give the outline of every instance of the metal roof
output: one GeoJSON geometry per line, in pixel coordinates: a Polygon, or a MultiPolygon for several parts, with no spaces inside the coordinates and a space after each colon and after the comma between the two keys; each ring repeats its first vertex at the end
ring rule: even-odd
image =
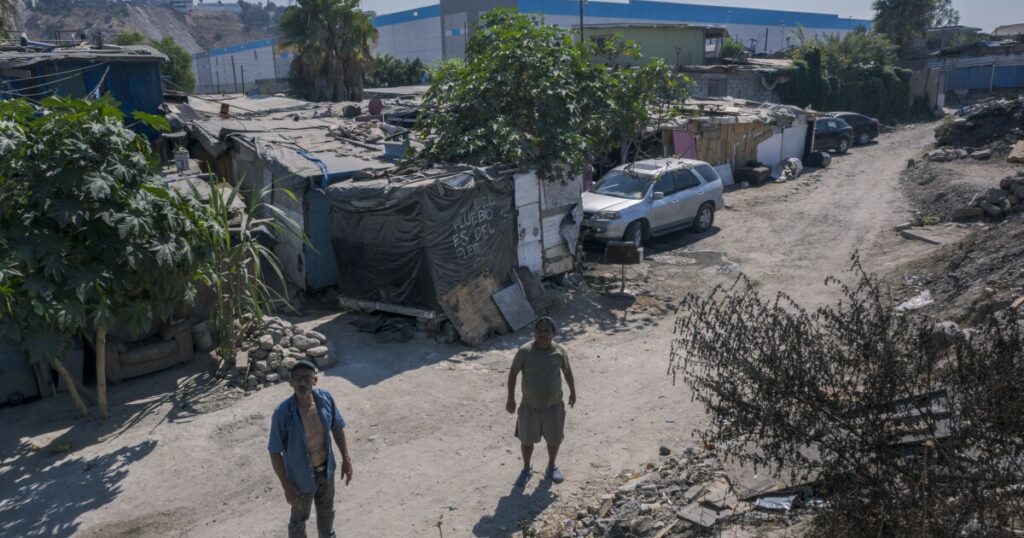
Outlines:
{"type": "Polygon", "coordinates": [[[58,48],[48,51],[40,51],[25,47],[6,47],[0,50],[0,67],[7,68],[15,68],[27,66],[46,61],[74,61],[135,62],[168,61],[167,57],[152,47],[139,45],[135,46],[95,48],[88,46],[58,48]]]}

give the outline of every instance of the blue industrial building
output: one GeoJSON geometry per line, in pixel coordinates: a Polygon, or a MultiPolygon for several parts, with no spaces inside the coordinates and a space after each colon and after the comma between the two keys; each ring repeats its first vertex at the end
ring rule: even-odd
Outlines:
{"type": "MultiPolygon", "coordinates": [[[[771,52],[793,45],[791,34],[796,25],[801,25],[807,38],[822,38],[832,35],[841,36],[858,28],[871,28],[871,21],[829,14],[638,0],[623,3],[588,1],[584,8],[584,25],[606,25],[618,23],[661,23],[723,26],[731,37],[757,52],[771,52]]],[[[470,34],[480,15],[496,7],[503,7],[542,16],[546,22],[566,28],[577,27],[580,23],[578,0],[443,0],[438,4],[375,16],[374,23],[380,34],[376,52],[387,53],[400,58],[419,58],[428,63],[434,63],[444,58],[461,57],[470,34]]]]}

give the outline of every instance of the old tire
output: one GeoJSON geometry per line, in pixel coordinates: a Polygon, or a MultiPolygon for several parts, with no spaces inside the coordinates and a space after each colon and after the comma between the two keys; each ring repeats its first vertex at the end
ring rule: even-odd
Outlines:
{"type": "Polygon", "coordinates": [[[631,242],[638,247],[642,245],[644,233],[643,221],[634,221],[627,226],[622,241],[631,242]]]}
{"type": "Polygon", "coordinates": [[[857,144],[861,145],[865,145],[869,143],[871,139],[870,133],[866,132],[862,132],[857,139],[857,144]]]}
{"type": "Polygon", "coordinates": [[[807,164],[812,167],[823,168],[827,168],[831,163],[831,155],[826,151],[817,151],[819,152],[814,152],[808,155],[807,164]]]}
{"type": "Polygon", "coordinates": [[[844,154],[848,152],[850,144],[850,139],[845,137],[840,139],[839,145],[837,146],[836,151],[837,154],[844,154]]]}
{"type": "Polygon", "coordinates": [[[703,233],[710,229],[714,221],[714,205],[709,202],[700,206],[696,216],[691,227],[692,231],[699,233],[703,233]]]}

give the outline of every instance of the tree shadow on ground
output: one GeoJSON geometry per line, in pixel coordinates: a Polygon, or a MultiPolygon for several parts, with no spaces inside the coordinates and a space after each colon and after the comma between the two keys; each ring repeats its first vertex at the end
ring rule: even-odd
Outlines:
{"type": "Polygon", "coordinates": [[[493,513],[482,517],[473,527],[473,535],[484,538],[509,536],[517,530],[528,527],[534,520],[540,514],[557,499],[556,495],[550,491],[551,481],[544,478],[537,486],[535,490],[526,496],[523,487],[513,487],[509,494],[500,499],[493,513]]]}
{"type": "Polygon", "coordinates": [[[3,489],[10,489],[13,496],[6,494],[0,502],[0,535],[24,537],[37,536],[72,536],[78,529],[78,518],[83,514],[96,509],[112,501],[121,491],[120,482],[127,476],[130,465],[149,455],[156,446],[156,441],[148,440],[132,446],[128,446],[94,458],[68,457],[56,464],[56,456],[38,450],[26,442],[19,445],[14,454],[15,464],[1,469],[0,480],[9,484],[3,489]]]}
{"type": "Polygon", "coordinates": [[[67,536],[76,533],[78,517],[112,501],[120,492],[118,484],[127,473],[129,466],[151,453],[156,443],[152,441],[114,449],[99,455],[88,457],[76,454],[93,445],[114,441],[126,432],[141,425],[149,428],[142,433],[151,433],[164,422],[188,422],[196,415],[226,407],[240,395],[225,388],[222,381],[210,376],[201,360],[196,360],[187,364],[125,381],[108,387],[111,416],[105,420],[98,420],[95,405],[90,406],[91,418],[76,418],[74,407],[67,393],[58,393],[57,397],[0,410],[0,424],[4,424],[0,442],[0,536],[67,536]]]}

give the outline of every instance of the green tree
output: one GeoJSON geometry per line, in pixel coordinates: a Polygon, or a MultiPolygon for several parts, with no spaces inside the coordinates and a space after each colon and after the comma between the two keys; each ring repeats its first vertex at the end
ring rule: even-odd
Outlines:
{"type": "Polygon", "coordinates": [[[586,163],[638,137],[650,118],[650,106],[663,96],[666,102],[682,96],[683,90],[660,58],[636,68],[610,69],[591,61],[593,56],[638,55],[637,46],[619,42],[600,45],[592,43],[577,44],[568,32],[542,23],[538,18],[497,9],[482,16],[480,25],[467,44],[465,61],[444,62],[434,71],[418,127],[427,142],[422,155],[435,160],[476,164],[510,163],[536,168],[539,176],[547,180],[563,180],[577,175],[586,163]]]}
{"type": "Polygon", "coordinates": [[[823,40],[816,40],[805,44],[795,49],[791,54],[794,59],[805,59],[809,51],[819,51],[823,67],[828,74],[838,75],[843,71],[855,66],[866,66],[875,65],[886,66],[896,64],[896,48],[888,38],[881,34],[859,29],[846,34],[841,38],[833,35],[823,40]]]}
{"type": "Polygon", "coordinates": [[[935,10],[932,17],[931,27],[942,27],[959,25],[960,17],[958,10],[953,7],[952,0],[937,0],[935,10]]]}
{"type": "Polygon", "coordinates": [[[790,36],[798,42],[798,46],[802,47],[807,41],[805,29],[801,22],[796,24],[796,25],[790,33],[790,36]]]}
{"type": "Polygon", "coordinates": [[[720,55],[723,58],[737,59],[743,57],[743,55],[747,53],[747,49],[739,42],[731,38],[726,37],[723,42],[720,55]]]}
{"type": "Polygon", "coordinates": [[[16,8],[15,4],[13,0],[0,0],[0,33],[11,29],[15,26],[16,8]]]}
{"type": "Polygon", "coordinates": [[[192,70],[192,56],[182,47],[175,42],[172,38],[168,36],[158,41],[151,43],[153,47],[167,56],[169,60],[166,66],[166,74],[169,78],[171,83],[183,91],[190,93],[193,91],[196,83],[196,77],[192,70]]]}
{"type": "MultiPolygon", "coordinates": [[[[60,359],[70,350],[75,336],[92,340],[97,350],[96,371],[100,416],[107,417],[105,358],[107,329],[125,322],[133,333],[144,332],[155,321],[167,320],[177,306],[191,301],[195,294],[193,283],[204,246],[196,224],[181,207],[188,202],[175,195],[154,173],[154,163],[147,140],[125,127],[118,105],[109,95],[94,101],[50,97],[41,102],[47,113],[42,115],[26,100],[0,101],[0,194],[0,291],[17,308],[0,310],[0,334],[19,342],[32,362],[49,362],[64,378],[81,414],[89,413],[60,359]]],[[[166,128],[166,120],[138,113],[136,117],[155,128],[166,128]]]]}
{"type": "Polygon", "coordinates": [[[939,0],[875,0],[872,6],[876,13],[874,20],[875,30],[885,35],[903,51],[907,51],[914,37],[924,37],[928,27],[932,25],[935,19],[939,0]]]}
{"type": "Polygon", "coordinates": [[[371,87],[393,87],[420,84],[423,75],[428,69],[418,58],[411,60],[396,58],[388,54],[374,56],[372,69],[366,75],[364,85],[371,87]]]}
{"type": "Polygon", "coordinates": [[[130,31],[119,34],[115,39],[115,44],[121,46],[144,45],[149,43],[149,40],[142,34],[136,31],[130,31]]]}
{"type": "Polygon", "coordinates": [[[289,75],[292,91],[300,97],[314,101],[342,101],[361,100],[364,76],[371,69],[373,60],[371,50],[378,38],[378,32],[367,14],[359,9],[359,0],[298,0],[298,3],[285,9],[279,20],[282,45],[292,48],[295,52],[289,75]]]}

